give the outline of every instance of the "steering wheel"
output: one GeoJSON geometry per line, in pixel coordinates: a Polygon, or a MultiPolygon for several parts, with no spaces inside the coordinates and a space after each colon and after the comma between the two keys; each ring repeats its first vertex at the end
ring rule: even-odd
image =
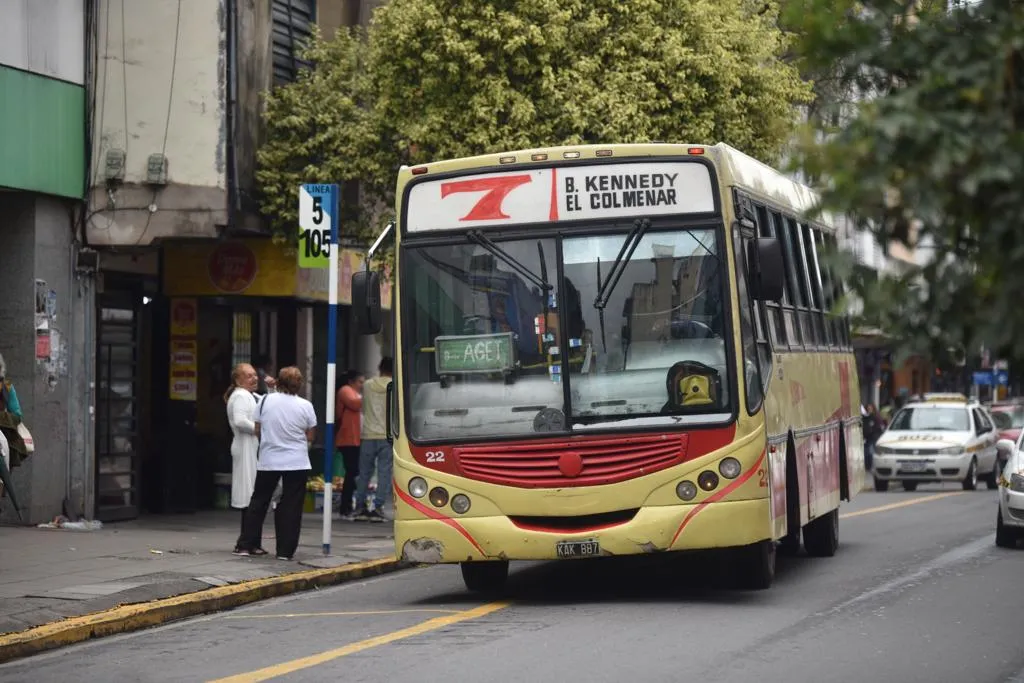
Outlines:
{"type": "Polygon", "coordinates": [[[559,431],[564,429],[564,415],[559,409],[550,408],[545,408],[538,412],[533,421],[533,427],[535,432],[544,432],[559,431]]]}
{"type": "Polygon", "coordinates": [[[707,339],[720,338],[718,334],[707,324],[690,318],[673,321],[670,326],[670,335],[672,339],[707,339]]]}

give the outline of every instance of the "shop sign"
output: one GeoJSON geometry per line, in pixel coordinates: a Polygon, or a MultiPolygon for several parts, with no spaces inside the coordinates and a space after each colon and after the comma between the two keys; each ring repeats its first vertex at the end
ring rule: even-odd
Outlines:
{"type": "Polygon", "coordinates": [[[164,246],[164,293],[171,297],[199,297],[233,295],[275,297],[295,297],[297,265],[293,251],[268,239],[253,238],[219,243],[210,240],[169,243],[164,246]]]}
{"type": "Polygon", "coordinates": [[[193,340],[171,340],[170,386],[170,399],[182,401],[197,401],[198,364],[197,359],[197,342],[193,340]]]}
{"type": "Polygon", "coordinates": [[[248,246],[240,242],[229,242],[218,245],[211,254],[208,261],[208,269],[210,280],[214,287],[223,293],[236,294],[245,291],[255,280],[258,269],[256,256],[248,246]]]}
{"type": "Polygon", "coordinates": [[[171,337],[195,337],[197,334],[197,301],[193,298],[172,299],[171,308],[171,337]]]}

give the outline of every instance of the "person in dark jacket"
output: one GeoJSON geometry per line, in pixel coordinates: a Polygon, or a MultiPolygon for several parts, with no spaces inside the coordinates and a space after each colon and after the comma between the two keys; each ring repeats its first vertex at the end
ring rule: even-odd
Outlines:
{"type": "Polygon", "coordinates": [[[869,404],[866,408],[866,413],[862,419],[864,443],[865,464],[865,468],[869,473],[872,468],[873,455],[876,442],[878,441],[885,429],[885,425],[874,404],[869,404]]]}

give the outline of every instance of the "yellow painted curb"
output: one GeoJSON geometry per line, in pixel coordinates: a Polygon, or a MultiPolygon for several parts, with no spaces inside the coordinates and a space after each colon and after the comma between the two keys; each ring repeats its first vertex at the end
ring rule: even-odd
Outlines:
{"type": "Polygon", "coordinates": [[[105,611],[46,624],[20,632],[0,636],[0,663],[95,638],[134,631],[185,618],[233,608],[249,603],[394,571],[409,565],[392,557],[331,568],[311,570],[228,585],[144,603],[121,606],[105,611]]]}

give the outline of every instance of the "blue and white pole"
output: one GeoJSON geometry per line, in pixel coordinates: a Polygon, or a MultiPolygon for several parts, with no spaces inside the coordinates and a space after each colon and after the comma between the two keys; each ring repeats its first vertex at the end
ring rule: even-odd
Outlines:
{"type": "Polygon", "coordinates": [[[332,534],[334,432],[335,428],[337,320],[337,313],[339,278],[339,235],[340,231],[339,210],[339,193],[337,185],[332,185],[330,206],[331,214],[331,224],[328,281],[328,329],[325,434],[325,461],[322,547],[324,556],[330,555],[332,534]]]}
{"type": "Polygon", "coordinates": [[[298,264],[300,268],[315,269],[328,269],[329,292],[327,366],[325,412],[323,534],[322,541],[324,555],[330,555],[333,494],[332,496],[334,437],[338,284],[339,270],[339,235],[340,231],[339,206],[339,187],[335,184],[303,184],[299,191],[299,235],[298,264]]]}

